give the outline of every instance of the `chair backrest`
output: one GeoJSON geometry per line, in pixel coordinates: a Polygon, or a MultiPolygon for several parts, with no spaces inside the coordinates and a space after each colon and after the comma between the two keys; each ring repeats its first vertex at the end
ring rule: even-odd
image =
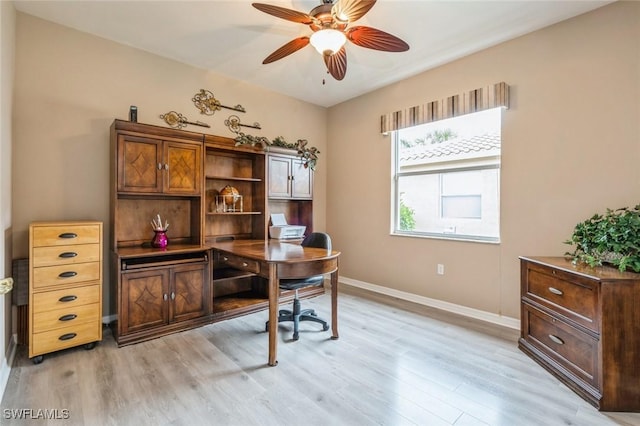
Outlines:
{"type": "Polygon", "coordinates": [[[332,249],[331,237],[327,234],[322,232],[313,232],[305,238],[301,244],[302,246],[319,248],[323,248],[328,250],[332,249]]]}

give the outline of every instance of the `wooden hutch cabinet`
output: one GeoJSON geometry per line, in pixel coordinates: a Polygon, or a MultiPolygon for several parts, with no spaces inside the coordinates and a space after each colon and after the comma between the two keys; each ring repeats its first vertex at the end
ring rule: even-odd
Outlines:
{"type": "MultiPolygon", "coordinates": [[[[113,281],[112,292],[118,319],[111,326],[118,345],[129,344],[268,308],[267,284],[252,267],[213,252],[210,244],[230,239],[268,239],[269,213],[284,213],[291,224],[304,224],[311,233],[313,174],[291,150],[270,151],[270,163],[261,147],[235,146],[235,140],[229,138],[124,121],[116,119],[111,128],[111,268],[113,281]],[[153,231],[149,221],[159,215],[170,224],[167,234],[170,244],[165,248],[152,248],[153,231]],[[286,197],[274,192],[274,198],[267,195],[269,182],[289,182],[286,197]],[[226,203],[220,191],[227,186],[235,188],[237,196],[232,203],[226,203]]],[[[322,288],[305,289],[301,294],[311,295],[323,292],[322,288]]],[[[293,292],[282,293],[281,301],[285,302],[293,297],[293,292]]]]}
{"type": "Polygon", "coordinates": [[[290,225],[306,225],[306,234],[313,232],[313,221],[312,217],[313,205],[313,170],[304,166],[304,161],[296,155],[294,150],[271,147],[267,156],[268,166],[268,207],[269,213],[283,213],[290,225]]]}
{"type": "Polygon", "coordinates": [[[607,411],[640,411],[640,322],[640,274],[619,271],[611,266],[592,268],[585,265],[573,265],[571,261],[561,257],[521,257],[521,337],[519,341],[519,348],[596,408],[607,411]]]}

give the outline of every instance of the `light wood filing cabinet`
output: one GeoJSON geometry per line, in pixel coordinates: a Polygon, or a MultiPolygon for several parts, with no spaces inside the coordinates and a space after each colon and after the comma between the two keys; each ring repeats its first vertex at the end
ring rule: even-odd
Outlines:
{"type": "Polygon", "coordinates": [[[102,338],[102,272],[103,268],[102,243],[103,226],[101,222],[83,221],[79,222],[35,222],[30,225],[29,238],[29,356],[36,364],[42,362],[44,354],[84,344],[86,349],[92,349],[102,338]]]}

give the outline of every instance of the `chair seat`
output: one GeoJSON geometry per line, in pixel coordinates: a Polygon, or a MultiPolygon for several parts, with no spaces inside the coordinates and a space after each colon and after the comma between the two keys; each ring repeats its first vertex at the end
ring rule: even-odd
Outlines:
{"type": "Polygon", "coordinates": [[[301,279],[286,279],[280,280],[279,287],[284,290],[295,290],[306,287],[314,286],[318,286],[322,284],[324,280],[324,275],[317,275],[315,276],[309,277],[301,279]]]}

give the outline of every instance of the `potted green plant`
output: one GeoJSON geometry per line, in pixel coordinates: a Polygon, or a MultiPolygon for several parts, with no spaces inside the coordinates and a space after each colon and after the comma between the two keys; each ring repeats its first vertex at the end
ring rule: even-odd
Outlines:
{"type": "Polygon", "coordinates": [[[583,262],[591,266],[596,266],[607,264],[617,267],[621,271],[629,270],[640,273],[640,204],[632,208],[625,207],[614,210],[608,209],[604,215],[594,214],[591,218],[577,224],[569,240],[564,242],[575,247],[574,251],[565,253],[573,259],[574,263],[583,262]]]}

